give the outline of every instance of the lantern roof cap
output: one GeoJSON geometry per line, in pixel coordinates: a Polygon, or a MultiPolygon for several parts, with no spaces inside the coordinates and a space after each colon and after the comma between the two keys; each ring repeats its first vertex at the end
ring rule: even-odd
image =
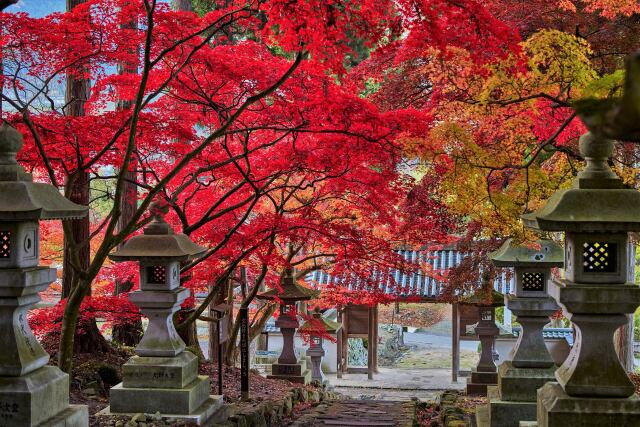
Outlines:
{"type": "Polygon", "coordinates": [[[509,238],[503,243],[499,249],[489,255],[489,257],[494,265],[498,267],[563,267],[564,263],[564,253],[563,248],[552,240],[540,240],[536,242],[534,246],[518,245],[514,243],[513,239],[509,238]]]}
{"type": "Polygon", "coordinates": [[[23,147],[23,135],[5,121],[0,126],[0,221],[25,221],[80,218],[86,216],[88,212],[88,207],[76,204],[64,197],[55,186],[43,183],[34,183],[31,174],[25,172],[16,159],[17,154],[23,147]]]}
{"type": "Polygon", "coordinates": [[[306,321],[299,329],[299,331],[306,332],[312,334],[320,332],[331,334],[335,333],[342,327],[341,323],[335,322],[323,317],[319,307],[316,307],[312,315],[312,318],[306,321]]]}
{"type": "Polygon", "coordinates": [[[132,237],[119,249],[109,255],[110,259],[116,262],[145,260],[166,262],[167,261],[188,261],[206,252],[207,248],[196,244],[187,236],[183,234],[175,234],[171,226],[165,221],[164,216],[168,211],[168,205],[153,201],[149,208],[152,218],[151,222],[144,228],[144,233],[132,237]]]}
{"type": "Polygon", "coordinates": [[[270,289],[270,290],[257,295],[257,298],[265,300],[270,300],[279,299],[285,302],[290,302],[314,299],[319,295],[319,291],[299,285],[294,277],[294,272],[292,268],[287,268],[282,279],[281,284],[282,289],[281,291],[277,288],[270,289]]]}
{"type": "Polygon", "coordinates": [[[556,191],[543,207],[534,212],[522,215],[525,226],[533,229],[549,231],[594,232],[624,232],[640,230],[640,192],[624,185],[622,181],[609,167],[608,160],[613,151],[613,141],[587,133],[580,138],[580,152],[586,160],[586,167],[574,180],[571,188],[556,191]]]}

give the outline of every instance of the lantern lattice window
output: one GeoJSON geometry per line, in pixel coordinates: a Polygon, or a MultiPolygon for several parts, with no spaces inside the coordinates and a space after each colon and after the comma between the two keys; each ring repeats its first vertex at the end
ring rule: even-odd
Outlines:
{"type": "Polygon", "coordinates": [[[524,291],[544,291],[544,287],[545,279],[543,273],[535,272],[527,272],[522,274],[522,287],[524,291]]]}
{"type": "Polygon", "coordinates": [[[165,266],[149,266],[147,272],[148,282],[154,284],[164,284],[166,281],[167,274],[165,266]]]}
{"type": "Polygon", "coordinates": [[[0,258],[9,258],[11,255],[11,231],[0,231],[0,258]]]}
{"type": "Polygon", "coordinates": [[[616,272],[616,261],[617,243],[598,242],[585,242],[583,245],[583,260],[584,272],[616,272]]]}

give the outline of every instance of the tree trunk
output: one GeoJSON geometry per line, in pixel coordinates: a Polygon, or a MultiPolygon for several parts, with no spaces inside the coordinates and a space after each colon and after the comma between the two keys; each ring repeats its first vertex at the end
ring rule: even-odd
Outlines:
{"type": "MultiPolygon", "coordinates": [[[[124,188],[121,200],[121,215],[118,221],[117,228],[118,233],[129,224],[137,209],[138,192],[136,167],[138,163],[132,160],[130,170],[120,172],[126,174],[124,184],[124,188]]],[[[114,325],[112,336],[114,341],[120,344],[128,346],[136,346],[139,342],[143,334],[142,321],[140,317],[130,323],[124,324],[114,325]]],[[[134,62],[123,61],[118,63],[117,69],[118,75],[129,74],[137,74],[138,70],[138,64],[134,62]]],[[[130,281],[121,282],[116,280],[114,292],[116,296],[120,294],[130,292],[134,284],[130,281]]],[[[119,100],[116,108],[119,110],[125,110],[131,108],[131,102],[127,100],[119,100]]],[[[137,19],[135,17],[128,23],[123,25],[122,28],[135,30],[138,25],[137,19]]],[[[121,243],[119,250],[123,245],[121,243]]]]}
{"type": "Polygon", "coordinates": [[[190,0],[174,0],[174,6],[175,10],[182,11],[192,11],[192,1],[190,0]]]}
{"type": "MultiPolygon", "coordinates": [[[[89,216],[79,219],[69,220],[71,235],[65,236],[62,287],[62,298],[68,298],[73,291],[72,287],[80,281],[75,276],[78,271],[87,271],[90,263],[90,221],[89,216]],[[72,239],[73,245],[67,239],[72,239]],[[73,265],[75,260],[77,265],[73,265]]],[[[89,96],[90,83],[87,79],[79,78],[72,72],[68,72],[67,77],[65,99],[65,116],[85,116],[85,104],[89,96]]],[[[92,353],[108,351],[109,346],[97,327],[94,319],[79,325],[83,332],[76,337],[73,347],[75,351],[92,353]]],[[[73,202],[85,206],[89,206],[90,194],[90,179],[88,171],[82,169],[83,160],[79,155],[77,169],[73,178],[67,181],[66,185],[71,185],[71,189],[67,188],[68,197],[73,202]]],[[[71,11],[76,6],[86,2],[86,0],[67,0],[67,11],[71,11]]]]}

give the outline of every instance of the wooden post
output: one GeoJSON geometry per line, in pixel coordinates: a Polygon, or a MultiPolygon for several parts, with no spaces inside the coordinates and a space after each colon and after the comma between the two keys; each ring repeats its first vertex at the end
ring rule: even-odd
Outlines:
{"type": "Polygon", "coordinates": [[[453,303],[452,306],[452,382],[457,382],[458,380],[460,357],[460,321],[459,308],[457,303],[453,303]]]}
{"type": "Polygon", "coordinates": [[[368,354],[367,369],[368,379],[371,380],[373,379],[373,369],[375,344],[374,343],[375,335],[373,331],[375,326],[374,311],[373,307],[369,307],[368,312],[368,354]]]}
{"type": "MultiPolygon", "coordinates": [[[[343,370],[343,363],[342,354],[344,342],[344,325],[337,333],[337,345],[336,349],[337,369],[337,378],[342,378],[343,370]]],[[[339,308],[337,312],[337,321],[342,324],[343,316],[343,310],[339,308]]]]}
{"type": "Polygon", "coordinates": [[[249,398],[249,339],[248,316],[248,308],[246,307],[239,308],[241,340],[240,338],[241,362],[241,397],[243,401],[247,401],[249,398]]]}
{"type": "Polygon", "coordinates": [[[341,358],[342,356],[342,369],[343,373],[347,373],[348,369],[348,351],[349,329],[349,311],[347,307],[345,307],[343,313],[343,329],[342,327],[343,332],[342,351],[341,358]]]}
{"type": "Polygon", "coordinates": [[[379,324],[378,315],[378,305],[373,307],[374,329],[373,363],[373,369],[374,373],[379,373],[378,366],[378,349],[379,333],[378,328],[379,324]]]}

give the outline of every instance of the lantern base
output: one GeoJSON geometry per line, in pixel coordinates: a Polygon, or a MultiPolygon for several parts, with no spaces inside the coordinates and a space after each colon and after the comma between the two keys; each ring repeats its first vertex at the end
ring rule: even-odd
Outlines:
{"type": "Polygon", "coordinates": [[[545,369],[529,368],[520,368],[514,367],[511,361],[505,361],[500,365],[498,375],[498,386],[488,386],[489,405],[478,407],[476,414],[476,420],[479,427],[487,426],[496,427],[518,427],[520,421],[532,421],[536,419],[537,409],[537,389],[543,386],[548,382],[555,380],[554,373],[555,367],[545,369]]]}
{"type": "Polygon", "coordinates": [[[468,380],[466,390],[468,395],[487,395],[487,386],[492,385],[497,385],[498,381],[498,374],[495,372],[479,372],[474,368],[472,371],[471,376],[468,380]]]}
{"type": "MultiPolygon", "coordinates": [[[[219,425],[216,423],[223,423],[229,416],[228,411],[223,408],[223,396],[210,395],[207,399],[198,409],[189,414],[172,414],[165,411],[160,412],[160,419],[174,423],[180,421],[199,425],[219,425]]],[[[111,411],[110,406],[95,414],[100,417],[117,416],[125,416],[132,417],[141,412],[121,413],[116,413],[111,411]]]]}
{"type": "Polygon", "coordinates": [[[521,420],[535,420],[537,408],[535,402],[512,402],[502,401],[496,398],[498,394],[497,387],[493,386],[488,386],[488,395],[491,399],[491,405],[486,405],[478,406],[475,415],[477,427],[519,427],[521,420]]]}
{"type": "Polygon", "coordinates": [[[282,379],[301,384],[310,384],[312,372],[307,368],[307,359],[300,359],[299,363],[295,364],[284,364],[276,363],[272,364],[272,373],[266,377],[272,379],[282,379]]]}
{"type": "Polygon", "coordinates": [[[184,388],[158,388],[124,387],[122,383],[110,388],[110,408],[113,413],[153,413],[158,412],[172,414],[191,415],[197,412],[209,397],[210,389],[210,382],[207,376],[199,376],[184,388]]]}
{"type": "Polygon", "coordinates": [[[542,387],[545,383],[555,381],[554,375],[556,368],[555,366],[546,369],[534,368],[522,368],[514,367],[511,361],[505,361],[499,366],[498,385],[499,395],[500,399],[505,401],[528,402],[536,402],[537,398],[537,389],[542,387]]]}
{"type": "Polygon", "coordinates": [[[0,377],[0,426],[5,427],[65,426],[74,427],[83,427],[88,425],[88,411],[87,406],[69,406],[69,376],[55,366],[45,366],[24,376],[16,377],[0,377]]]}
{"type": "Polygon", "coordinates": [[[554,427],[577,426],[585,427],[608,426],[640,426],[640,399],[637,395],[627,398],[602,398],[570,397],[557,382],[545,384],[538,392],[537,403],[537,427],[554,427]]]}
{"type": "Polygon", "coordinates": [[[198,358],[191,352],[186,351],[174,357],[151,357],[133,356],[128,362],[123,365],[123,386],[129,388],[183,388],[195,380],[198,374],[198,358]]]}

